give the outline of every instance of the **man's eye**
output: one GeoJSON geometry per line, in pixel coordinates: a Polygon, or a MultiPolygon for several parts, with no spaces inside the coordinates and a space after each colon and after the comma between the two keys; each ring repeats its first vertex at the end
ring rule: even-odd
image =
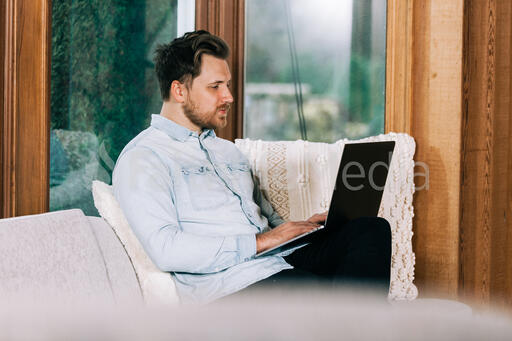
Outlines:
{"type": "Polygon", "coordinates": [[[213,85],[215,86],[211,86],[211,88],[216,89],[220,88],[219,87],[218,85],[213,85]]]}

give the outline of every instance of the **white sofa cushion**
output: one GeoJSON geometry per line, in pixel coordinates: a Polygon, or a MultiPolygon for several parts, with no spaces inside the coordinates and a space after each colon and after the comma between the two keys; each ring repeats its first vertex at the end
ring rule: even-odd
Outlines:
{"type": "Polygon", "coordinates": [[[126,298],[126,292],[130,292],[133,296],[137,295],[138,286],[134,277],[130,278],[130,273],[123,267],[127,261],[118,250],[113,250],[105,257],[103,246],[116,236],[98,233],[80,209],[73,209],[4,219],[0,219],[0,306],[10,300],[14,302],[20,300],[24,302],[59,301],[78,303],[93,300],[105,302],[113,302],[118,299],[126,298]],[[112,273],[110,266],[116,261],[120,266],[112,273]]]}
{"type": "Polygon", "coordinates": [[[100,214],[113,229],[116,234],[123,245],[132,263],[140,285],[145,302],[149,304],[175,304],[179,303],[179,299],[174,282],[171,276],[168,272],[162,272],[155,266],[132,231],[112,191],[112,187],[100,181],[93,181],[92,188],[94,203],[100,214]]]}
{"type": "Polygon", "coordinates": [[[391,133],[354,141],[340,140],[332,144],[301,141],[268,141],[241,139],[235,141],[236,145],[248,158],[255,176],[258,178],[263,192],[284,220],[304,220],[314,214],[328,210],[343,149],[346,143],[377,141],[396,141],[395,149],[392,160],[378,215],[388,220],[392,231],[392,252],[391,279],[389,297],[393,299],[411,300],[417,297],[417,288],[413,283],[415,258],[412,249],[412,227],[413,209],[412,202],[414,190],[414,161],[415,143],[413,138],[406,134],[391,133]]]}

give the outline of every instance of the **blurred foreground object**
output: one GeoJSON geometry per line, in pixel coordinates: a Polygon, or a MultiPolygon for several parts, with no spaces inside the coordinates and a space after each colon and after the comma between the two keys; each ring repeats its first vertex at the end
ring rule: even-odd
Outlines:
{"type": "Polygon", "coordinates": [[[3,305],[0,309],[0,339],[5,340],[141,340],[197,339],[212,340],[329,340],[333,339],[364,340],[509,340],[512,333],[512,319],[498,314],[475,315],[455,302],[453,310],[436,304],[422,306],[409,302],[395,306],[374,297],[371,293],[354,291],[328,292],[290,289],[273,292],[257,293],[204,306],[160,307],[114,306],[106,304],[60,305],[40,307],[17,305],[11,307],[3,305]]]}

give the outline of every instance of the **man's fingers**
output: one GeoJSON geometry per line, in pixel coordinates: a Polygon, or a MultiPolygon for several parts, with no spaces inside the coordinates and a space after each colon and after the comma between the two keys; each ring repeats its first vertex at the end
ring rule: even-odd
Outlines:
{"type": "Polygon", "coordinates": [[[311,218],[308,219],[309,222],[318,223],[323,222],[325,221],[327,216],[327,212],[323,212],[325,213],[314,214],[311,218]]]}
{"type": "Polygon", "coordinates": [[[319,225],[311,222],[305,221],[303,222],[297,222],[295,226],[295,232],[292,233],[295,234],[301,234],[305,232],[307,232],[314,229],[315,228],[319,225]]]}
{"type": "Polygon", "coordinates": [[[318,227],[319,225],[319,224],[312,222],[306,222],[305,226],[304,226],[307,232],[308,231],[312,230],[318,227]]]}

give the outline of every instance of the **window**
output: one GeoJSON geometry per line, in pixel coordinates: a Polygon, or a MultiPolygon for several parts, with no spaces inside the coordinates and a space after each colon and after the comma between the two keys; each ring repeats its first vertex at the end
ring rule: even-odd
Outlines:
{"type": "Polygon", "coordinates": [[[154,49],[158,43],[167,42],[177,36],[194,29],[195,4],[193,0],[110,1],[68,0],[53,0],[52,6],[51,120],[50,151],[50,211],[68,208],[80,208],[88,215],[96,214],[90,189],[92,180],[97,179],[110,183],[115,160],[128,141],[149,125],[150,115],[160,113],[161,100],[152,60],[154,49]]]}
{"type": "Polygon", "coordinates": [[[384,133],[386,18],[386,0],[342,0],[338,1],[324,0],[311,1],[305,0],[246,0],[246,50],[244,112],[244,137],[268,140],[290,140],[301,139],[315,141],[332,142],[341,138],[357,138],[384,133]]]}
{"type": "MultiPolygon", "coordinates": [[[[57,129],[71,131],[75,129],[69,122],[78,97],[72,95],[77,88],[71,71],[78,69],[69,62],[84,50],[101,57],[92,41],[84,47],[71,43],[74,37],[91,34],[79,23],[86,19],[79,12],[87,9],[96,21],[89,29],[119,44],[120,39],[110,27],[120,21],[111,20],[110,25],[107,17],[116,14],[121,18],[132,12],[115,10],[114,1],[104,5],[100,1],[68,0],[34,0],[33,6],[26,7],[19,1],[7,0],[5,6],[0,6],[4,18],[6,42],[1,46],[5,56],[4,81],[4,102],[0,137],[3,147],[1,172],[3,193],[1,204],[3,217],[37,213],[68,207],[85,207],[69,195],[61,200],[62,206],[57,205],[56,196],[57,186],[63,185],[70,165],[55,162],[64,147],[60,141],[56,141],[57,129]],[[52,89],[52,128],[50,129],[50,107],[47,100],[52,89]],[[59,5],[63,6],[60,21],[52,9],[59,5]],[[61,100],[53,99],[57,91],[62,90],[61,100]],[[50,135],[53,135],[51,153],[46,152],[50,142],[50,135]],[[53,64],[59,59],[68,69],[53,64]],[[73,49],[57,48],[65,44],[73,45],[73,49]],[[23,22],[32,24],[20,29],[23,22]],[[15,42],[24,42],[19,47],[15,42]],[[105,25],[103,32],[98,28],[105,25]]],[[[248,134],[247,129],[255,115],[247,115],[248,107],[243,105],[244,66],[245,40],[245,20],[251,21],[250,8],[255,0],[237,1],[183,0],[132,2],[144,16],[145,25],[133,23],[123,29],[132,30],[138,26],[147,34],[164,12],[174,6],[174,11],[186,14],[167,17],[170,23],[173,19],[178,33],[192,29],[195,16],[196,28],[206,29],[225,38],[232,48],[231,62],[233,78],[233,93],[237,99],[227,128],[219,130],[218,135],[231,140],[244,135],[243,110],[245,106],[245,136],[259,137],[255,134],[248,134]],[[161,5],[162,11],[153,10],[161,5]]],[[[386,92],[386,130],[411,132],[412,78],[412,24],[413,8],[410,1],[403,3],[396,0],[387,0],[387,28],[388,66],[389,73],[386,92]]],[[[98,178],[108,180],[111,167],[117,156],[112,142],[105,139],[107,127],[118,133],[132,118],[125,115],[123,119],[112,117],[110,125],[100,126],[89,122],[88,132],[92,133],[97,141],[92,143],[105,150],[108,157],[101,158],[97,152],[93,153],[101,167],[100,172],[108,176],[98,178]]],[[[377,14],[384,16],[383,0],[357,0],[354,4],[372,4],[371,32],[384,36],[384,25],[377,20],[377,14]]],[[[301,55],[300,49],[298,19],[293,19],[297,56],[301,55]]],[[[342,6],[345,0],[336,5],[329,1],[318,0],[316,8],[332,8],[327,13],[333,12],[332,6],[342,6]]],[[[306,79],[303,62],[299,58],[300,83],[305,85],[311,82],[306,79]]],[[[92,199],[87,189],[91,185],[81,180],[79,189],[90,198],[88,202],[92,208],[92,199]]],[[[301,138],[296,112],[291,123],[296,129],[294,138],[301,138]]],[[[103,70],[93,71],[103,65],[84,64],[90,71],[100,75],[103,70]]],[[[296,12],[294,8],[305,1],[295,0],[290,2],[292,14],[296,12]]],[[[304,113],[307,124],[309,115],[306,109],[307,95],[303,94],[304,113]]],[[[284,6],[282,0],[273,2],[257,0],[270,5],[284,6]]],[[[148,117],[152,110],[149,105],[141,115],[148,117]]],[[[92,118],[90,111],[83,111],[85,121],[92,118]]],[[[372,39],[372,47],[385,41],[372,39]]],[[[307,138],[313,140],[309,126],[307,126],[307,138]]],[[[269,39],[268,30],[260,32],[269,39]]],[[[293,77],[283,81],[293,84],[293,77]]],[[[335,127],[337,132],[343,131],[344,127],[335,127]]],[[[253,34],[247,34],[250,45],[253,34]]],[[[120,89],[109,88],[110,94],[120,89]]],[[[246,30],[251,30],[252,25],[249,21],[246,30]]],[[[259,84],[271,81],[258,79],[259,84]]],[[[69,186],[71,194],[77,187],[69,186]]],[[[152,66],[144,65],[147,73],[152,66]]],[[[293,93],[292,108],[296,106],[293,93]]],[[[155,86],[151,93],[159,93],[155,86]]],[[[337,15],[333,22],[341,21],[337,15]]],[[[103,60],[109,59],[108,55],[103,55],[103,60]]],[[[269,11],[264,8],[262,14],[269,11]]]]}

